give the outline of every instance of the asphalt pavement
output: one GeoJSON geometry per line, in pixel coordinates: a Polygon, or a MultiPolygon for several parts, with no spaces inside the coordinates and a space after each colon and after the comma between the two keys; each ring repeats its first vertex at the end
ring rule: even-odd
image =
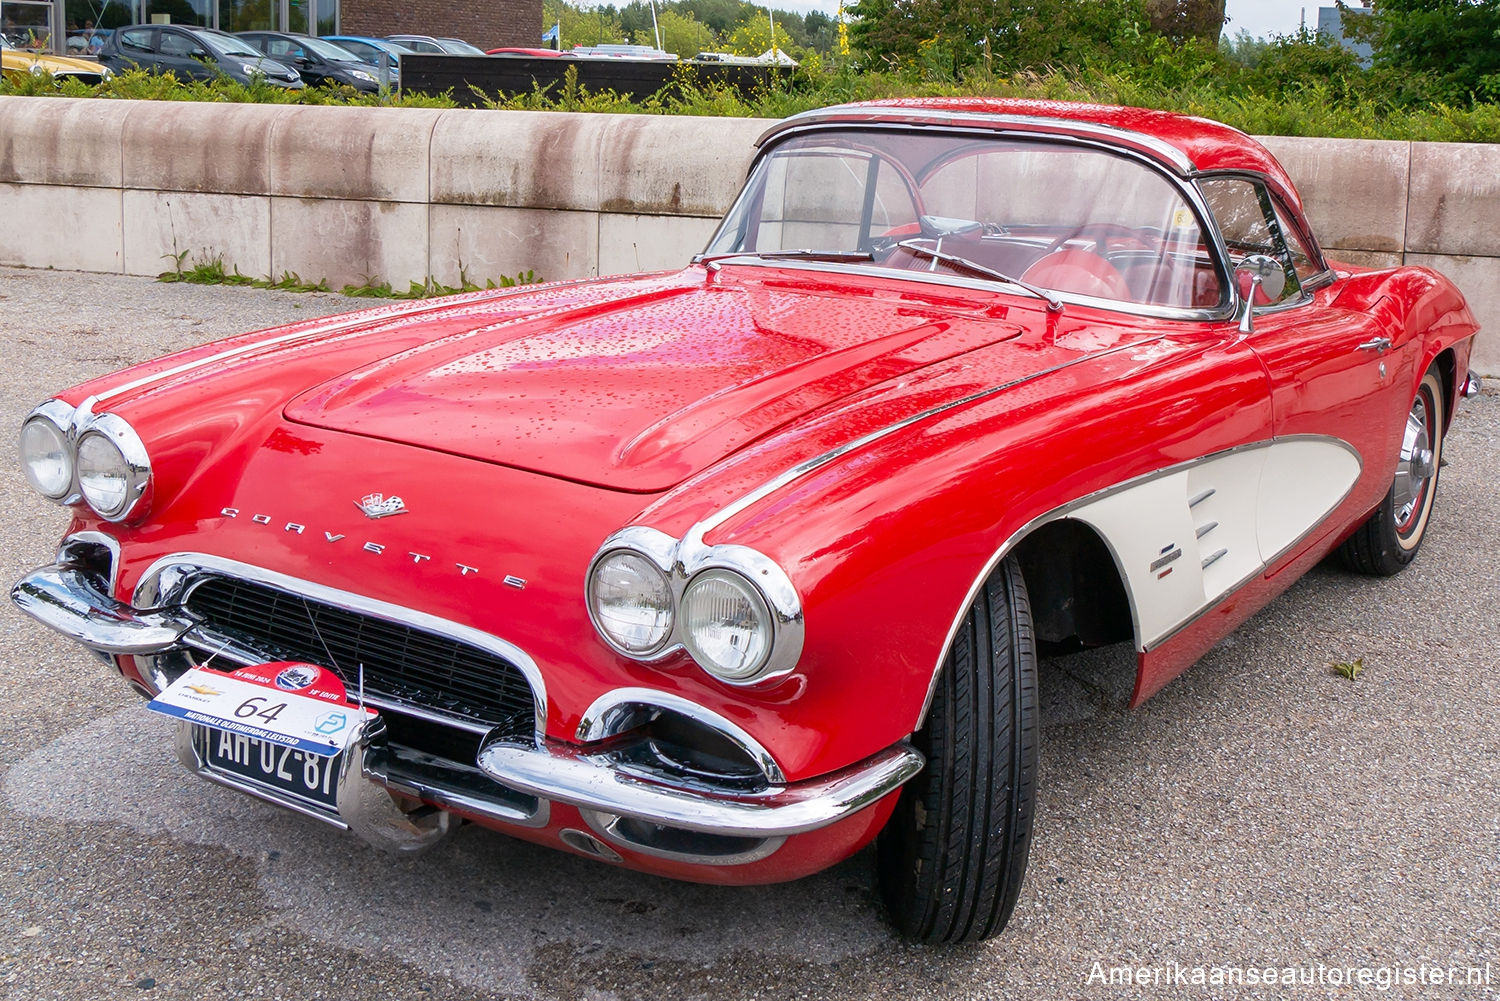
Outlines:
{"type": "MultiPolygon", "coordinates": [[[[870,852],[800,883],[738,889],[679,884],[614,868],[467,827],[443,850],[416,861],[395,861],[334,830],[190,777],[176,764],[165,725],[96,659],[5,605],[0,612],[0,997],[13,998],[473,999],[922,999],[1492,997],[1500,992],[1500,399],[1493,391],[1463,402],[1447,444],[1438,502],[1420,558],[1398,578],[1374,581],[1320,566],[1140,710],[1123,708],[1133,658],[1118,648],[1045,664],[1041,794],[1030,871],[1010,928],[989,944],[942,951],[902,943],[883,924],[870,852]],[[1451,968],[1478,967],[1489,982],[1454,986],[1401,982],[1451,968]],[[1309,978],[1315,985],[1251,983],[1246,969],[1309,978]],[[1365,672],[1352,683],[1330,669],[1359,657],[1365,672]]],[[[0,268],[0,428],[15,428],[32,405],[74,382],[177,348],[253,328],[367,305],[335,295],[160,284],[139,278],[0,268]]],[[[0,584],[49,559],[66,517],[30,492],[7,445],[0,467],[0,584]]]]}

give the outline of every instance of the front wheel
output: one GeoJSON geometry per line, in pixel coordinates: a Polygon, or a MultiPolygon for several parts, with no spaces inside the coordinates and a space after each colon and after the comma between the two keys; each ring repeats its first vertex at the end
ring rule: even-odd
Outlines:
{"type": "Polygon", "coordinates": [[[1443,439],[1443,391],[1436,369],[1430,369],[1424,376],[1407,415],[1399,458],[1392,484],[1383,502],[1339,549],[1340,558],[1347,567],[1361,573],[1377,576],[1395,575],[1414,559],[1421,544],[1434,502],[1437,489],[1443,439]]]}
{"type": "Polygon", "coordinates": [[[880,884],[894,925],[909,938],[929,943],[969,942],[988,938],[1003,929],[1015,905],[1027,863],[1035,803],[1039,725],[1036,652],[1027,590],[1017,565],[1007,558],[991,576],[972,605],[942,667],[926,724],[912,739],[927,756],[926,768],[904,787],[893,816],[878,840],[880,884]]]}

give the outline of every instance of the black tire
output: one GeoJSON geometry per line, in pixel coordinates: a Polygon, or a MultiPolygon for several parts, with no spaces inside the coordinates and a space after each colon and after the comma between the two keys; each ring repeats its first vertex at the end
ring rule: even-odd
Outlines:
{"type": "Polygon", "coordinates": [[[926,723],[912,740],[928,757],[925,769],[905,785],[893,816],[881,834],[877,846],[881,887],[893,924],[907,937],[927,943],[973,942],[1001,932],[1013,911],[1027,865],[1035,804],[1039,727],[1036,653],[1028,595],[1019,568],[1008,558],[992,575],[972,605],[943,666],[926,723]]]}
{"type": "Polygon", "coordinates": [[[1399,572],[1415,558],[1423,539],[1437,492],[1444,431],[1444,396],[1438,372],[1431,368],[1425,375],[1409,409],[1395,476],[1384,501],[1339,549],[1340,560],[1351,570],[1373,576],[1390,576],[1399,572]]]}

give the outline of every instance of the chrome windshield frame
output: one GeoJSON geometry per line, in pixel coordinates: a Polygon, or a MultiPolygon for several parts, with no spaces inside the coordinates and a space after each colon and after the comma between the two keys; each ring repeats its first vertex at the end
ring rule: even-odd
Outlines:
{"type": "MultiPolygon", "coordinates": [[[[970,138],[991,138],[1072,146],[1129,159],[1163,178],[1193,211],[1224,293],[1218,306],[1211,308],[1166,306],[1102,298],[1048,288],[1061,302],[1149,318],[1195,322],[1233,321],[1241,305],[1230,267],[1228,250],[1201,193],[1191,175],[1192,164],[1183,158],[1183,176],[1167,169],[1155,156],[1104,140],[1048,131],[1003,128],[1003,123],[1018,116],[954,115],[965,120],[995,119],[996,128],[925,121],[932,114],[923,113],[924,132],[970,138]]],[[[819,271],[836,274],[860,275],[897,281],[1005,292],[1017,296],[1018,303],[1044,305],[1021,287],[1006,282],[933,272],[791,258],[757,258],[752,251],[744,257],[725,257],[715,251],[720,265],[819,271]]],[[[773,129],[764,136],[741,189],[703,249],[691,262],[698,265],[720,238],[747,198],[757,197],[751,182],[770,156],[788,139],[816,133],[857,131],[909,133],[914,126],[898,120],[820,119],[804,125],[773,129]]],[[[1124,130],[1097,126],[1100,136],[1124,130]]],[[[1045,119],[1025,119],[1030,122],[1053,122],[1045,119]]],[[[1083,123],[1065,122],[1070,127],[1083,123]]]]}

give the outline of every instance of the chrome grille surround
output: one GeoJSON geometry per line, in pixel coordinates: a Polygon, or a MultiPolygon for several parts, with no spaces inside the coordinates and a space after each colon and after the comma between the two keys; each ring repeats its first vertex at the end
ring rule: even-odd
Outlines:
{"type": "MultiPolygon", "coordinates": [[[[531,657],[515,645],[486,632],[425,613],[218,556],[194,553],[178,553],[162,558],[147,569],[134,593],[134,605],[140,608],[191,607],[194,590],[214,580],[245,582],[263,593],[278,592],[341,616],[354,616],[374,623],[378,631],[407,630],[427,641],[470,649],[507,663],[529,687],[532,704],[532,737],[539,742],[545,730],[546,696],[542,675],[531,657]]],[[[411,693],[382,691],[375,678],[366,674],[366,701],[371,705],[482,735],[494,730],[500,721],[413,700],[411,693]]],[[[204,653],[240,663],[263,662],[272,651],[260,649],[253,638],[223,633],[200,620],[182,638],[184,644],[204,653]]],[[[184,658],[160,657],[151,666],[151,683],[159,690],[189,666],[184,658]]],[[[353,665],[340,665],[354,697],[356,682],[353,665]]],[[[327,655],[303,658],[323,664],[327,655]]]]}

